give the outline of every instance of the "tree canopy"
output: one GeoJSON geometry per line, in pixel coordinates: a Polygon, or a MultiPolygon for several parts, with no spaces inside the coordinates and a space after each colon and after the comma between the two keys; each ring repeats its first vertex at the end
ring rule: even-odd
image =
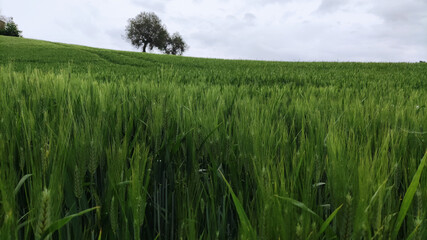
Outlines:
{"type": "Polygon", "coordinates": [[[179,33],[174,33],[171,37],[162,23],[160,19],[155,13],[151,12],[142,12],[134,18],[130,18],[126,27],[126,38],[137,48],[142,47],[142,51],[146,53],[147,47],[151,50],[156,48],[165,53],[170,54],[177,55],[181,55],[188,47],[179,33]]]}
{"type": "Polygon", "coordinates": [[[168,37],[167,42],[167,44],[164,51],[166,52],[164,53],[175,55],[182,55],[183,52],[188,49],[188,47],[186,43],[184,41],[181,35],[177,32],[172,35],[173,36],[168,37]]]}
{"type": "Polygon", "coordinates": [[[13,18],[6,19],[5,17],[1,16],[0,15],[0,20],[6,23],[4,29],[0,29],[0,35],[12,36],[17,37],[22,37],[22,30],[21,32],[18,28],[18,26],[13,20],[13,18]]]}

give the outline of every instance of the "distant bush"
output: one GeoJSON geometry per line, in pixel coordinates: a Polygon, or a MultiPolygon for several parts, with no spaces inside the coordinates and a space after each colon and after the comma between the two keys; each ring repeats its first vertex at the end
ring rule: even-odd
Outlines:
{"type": "Polygon", "coordinates": [[[6,21],[5,27],[4,29],[0,29],[0,35],[12,36],[17,37],[22,37],[22,30],[21,32],[18,28],[18,25],[14,22],[12,18],[10,18],[10,19],[6,21]]]}
{"type": "Polygon", "coordinates": [[[178,55],[182,55],[184,51],[188,50],[188,46],[184,41],[181,35],[177,32],[170,36],[168,37],[166,45],[164,48],[164,52],[167,54],[178,55]]]}

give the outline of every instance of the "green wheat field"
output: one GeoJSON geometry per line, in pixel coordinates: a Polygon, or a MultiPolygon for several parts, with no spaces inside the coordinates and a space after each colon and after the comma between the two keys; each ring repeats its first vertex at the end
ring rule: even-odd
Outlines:
{"type": "Polygon", "coordinates": [[[19,38],[0,37],[0,239],[343,239],[427,239],[427,106],[427,63],[379,63],[273,62],[191,58],[100,49],[19,38]]]}

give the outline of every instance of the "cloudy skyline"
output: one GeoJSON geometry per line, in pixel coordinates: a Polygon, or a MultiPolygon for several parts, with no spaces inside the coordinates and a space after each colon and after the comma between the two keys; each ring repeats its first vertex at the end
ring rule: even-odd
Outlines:
{"type": "Polygon", "coordinates": [[[43,40],[83,45],[102,48],[132,51],[139,51],[123,38],[127,20],[144,11],[155,12],[166,26],[170,33],[179,32],[190,47],[185,56],[216,58],[293,61],[393,61],[414,62],[427,59],[427,0],[408,0],[404,1],[390,0],[302,0],[298,1],[288,0],[216,0],[212,1],[202,0],[125,0],[121,1],[105,0],[75,1],[47,0],[34,1],[26,0],[0,0],[0,10],[2,15],[13,18],[23,32],[24,37],[43,40]]]}

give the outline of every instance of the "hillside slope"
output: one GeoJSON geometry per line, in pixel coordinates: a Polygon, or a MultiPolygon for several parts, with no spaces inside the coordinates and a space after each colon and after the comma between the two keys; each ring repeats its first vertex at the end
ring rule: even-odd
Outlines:
{"type": "Polygon", "coordinates": [[[311,63],[301,62],[276,62],[210,59],[174,56],[134,52],[118,51],[29,39],[0,36],[0,65],[12,64],[14,69],[21,72],[25,71],[29,68],[36,68],[43,71],[53,71],[57,72],[63,69],[70,69],[73,74],[85,74],[89,72],[98,80],[108,81],[117,79],[129,81],[157,78],[162,69],[172,70],[175,81],[190,82],[207,81],[211,83],[228,84],[280,84],[292,82],[311,82],[322,85],[333,84],[342,80],[351,81],[359,81],[363,79],[374,79],[386,77],[406,84],[413,84],[417,87],[426,86],[425,76],[419,75],[425,72],[426,65],[421,63],[412,64],[404,63],[341,63],[315,62],[311,63]]]}

